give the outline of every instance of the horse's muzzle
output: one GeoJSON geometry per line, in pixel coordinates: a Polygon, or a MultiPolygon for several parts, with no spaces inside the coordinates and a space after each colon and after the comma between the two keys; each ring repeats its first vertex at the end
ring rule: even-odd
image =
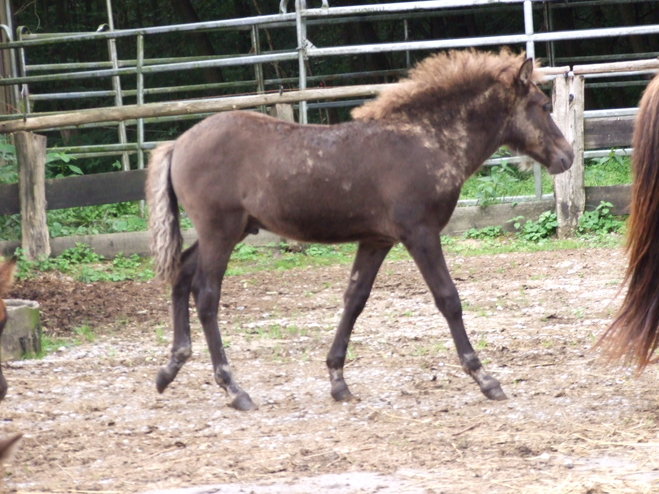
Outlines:
{"type": "Polygon", "coordinates": [[[547,169],[548,172],[552,175],[560,174],[570,169],[573,163],[574,159],[574,152],[571,146],[566,149],[566,150],[559,152],[555,158],[547,169]]]}

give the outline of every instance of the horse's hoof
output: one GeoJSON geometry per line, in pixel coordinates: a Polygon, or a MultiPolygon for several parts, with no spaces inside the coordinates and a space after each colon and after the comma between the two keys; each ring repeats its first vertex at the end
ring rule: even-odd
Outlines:
{"type": "Polygon", "coordinates": [[[338,389],[332,389],[331,395],[335,401],[339,402],[343,402],[358,401],[356,397],[351,393],[346,385],[345,385],[338,389]]]}
{"type": "Polygon", "coordinates": [[[231,406],[235,409],[241,411],[249,411],[254,410],[258,408],[255,404],[251,399],[247,393],[244,392],[239,394],[235,397],[231,403],[231,406]]]}
{"type": "Polygon", "coordinates": [[[161,368],[158,373],[156,377],[156,386],[158,393],[163,393],[167,386],[172,382],[173,378],[166,368],[161,368]]]}
{"type": "Polygon", "coordinates": [[[484,395],[489,399],[495,401],[503,401],[508,399],[501,387],[497,384],[496,386],[481,390],[484,395]]]}

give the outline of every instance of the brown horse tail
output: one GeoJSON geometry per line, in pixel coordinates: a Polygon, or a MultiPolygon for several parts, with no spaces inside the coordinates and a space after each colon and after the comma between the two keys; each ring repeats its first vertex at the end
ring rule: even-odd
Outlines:
{"type": "Polygon", "coordinates": [[[153,256],[156,277],[172,283],[178,271],[182,246],[182,239],[179,222],[178,202],[172,186],[170,172],[174,143],[161,144],[151,152],[148,167],[148,175],[146,183],[146,193],[149,215],[150,248],[153,256]]]}
{"type": "Polygon", "coordinates": [[[638,374],[652,361],[652,356],[659,346],[659,75],[648,86],[639,104],[639,111],[636,118],[632,144],[633,148],[632,163],[633,179],[630,214],[627,225],[627,242],[626,249],[629,256],[629,263],[623,283],[629,286],[623,302],[613,322],[597,343],[604,348],[609,360],[618,360],[622,358],[628,363],[636,363],[638,374]]]}
{"type": "Polygon", "coordinates": [[[13,274],[17,258],[13,256],[10,260],[0,264],[0,296],[4,295],[7,291],[11,285],[13,280],[13,274]]]}

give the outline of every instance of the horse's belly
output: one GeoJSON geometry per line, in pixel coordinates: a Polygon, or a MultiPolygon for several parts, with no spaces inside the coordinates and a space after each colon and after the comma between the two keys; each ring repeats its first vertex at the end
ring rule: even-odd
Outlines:
{"type": "Polygon", "coordinates": [[[266,229],[287,238],[309,242],[332,243],[351,242],[369,238],[390,238],[390,234],[379,226],[383,223],[377,211],[349,210],[329,206],[326,208],[301,204],[293,206],[286,204],[280,204],[279,207],[274,207],[269,210],[258,212],[250,212],[266,229]]]}

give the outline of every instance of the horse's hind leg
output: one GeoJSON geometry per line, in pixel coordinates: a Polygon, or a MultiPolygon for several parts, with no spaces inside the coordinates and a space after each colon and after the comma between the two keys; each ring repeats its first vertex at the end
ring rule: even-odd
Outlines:
{"type": "Polygon", "coordinates": [[[197,268],[198,256],[198,243],[195,243],[183,252],[181,258],[181,268],[173,285],[171,295],[172,299],[173,343],[170,360],[166,366],[160,369],[156,378],[157,391],[161,394],[175,378],[179,370],[191,355],[190,323],[189,318],[189,303],[192,280],[197,268]]]}
{"type": "Polygon", "coordinates": [[[232,250],[241,237],[242,230],[232,239],[223,235],[214,241],[200,242],[199,264],[193,281],[192,290],[196,302],[198,315],[201,322],[207,342],[213,366],[215,379],[218,385],[226,391],[231,401],[231,406],[239,410],[247,411],[257,408],[248,394],[239,387],[233,377],[223,346],[217,319],[222,282],[232,250]]]}
{"type": "Polygon", "coordinates": [[[415,261],[431,291],[437,307],[447,320],[460,360],[463,370],[475,380],[486,397],[493,400],[502,400],[506,399],[499,382],[485,371],[469,340],[464,327],[461,304],[457,290],[449,274],[442,251],[438,231],[421,229],[403,242],[415,261]]]}
{"type": "Polygon", "coordinates": [[[372,245],[360,243],[352,269],[349,284],[344,296],[344,310],[332,345],[328,354],[326,362],[329,370],[331,386],[331,395],[337,401],[350,401],[353,397],[343,377],[343,369],[350,337],[356,320],[362,311],[370,294],[372,286],[378,271],[392,245],[372,245]]]}

